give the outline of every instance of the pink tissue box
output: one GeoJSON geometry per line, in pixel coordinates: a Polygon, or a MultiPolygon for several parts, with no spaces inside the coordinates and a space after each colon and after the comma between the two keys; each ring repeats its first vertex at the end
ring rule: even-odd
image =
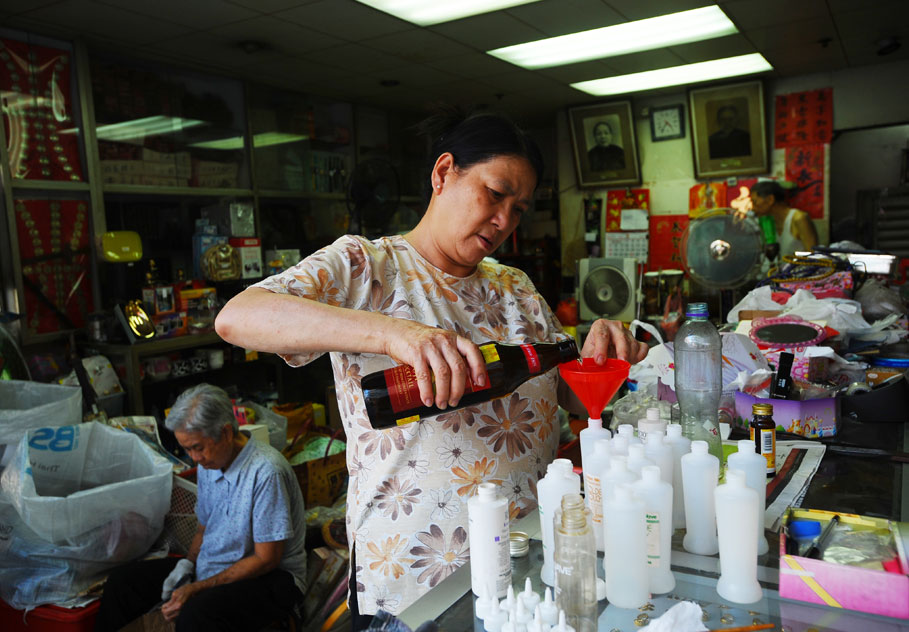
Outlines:
{"type": "Polygon", "coordinates": [[[756,403],[773,405],[773,418],[777,425],[778,430],[801,435],[810,438],[826,437],[836,435],[840,401],[835,398],[822,398],[804,401],[760,398],[738,391],[735,394],[735,425],[747,428],[752,418],[752,405],[756,403]]]}
{"type": "MultiPolygon", "coordinates": [[[[900,618],[909,618],[909,570],[902,561],[900,573],[831,563],[815,559],[785,554],[786,534],[780,531],[780,570],[779,593],[781,597],[817,604],[900,618]]],[[[801,519],[817,520],[825,524],[835,515],[839,515],[841,523],[850,525],[854,528],[867,528],[888,529],[893,535],[897,525],[885,519],[808,509],[791,509],[786,520],[801,519]]],[[[894,539],[899,549],[899,532],[894,539]]],[[[900,551],[900,557],[905,558],[904,552],[900,551]]]]}

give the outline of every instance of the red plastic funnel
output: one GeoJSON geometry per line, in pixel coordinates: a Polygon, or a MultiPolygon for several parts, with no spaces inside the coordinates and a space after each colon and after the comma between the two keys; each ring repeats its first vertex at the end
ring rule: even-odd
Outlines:
{"type": "Polygon", "coordinates": [[[630,365],[627,361],[616,359],[608,359],[604,365],[597,365],[593,358],[583,358],[581,363],[574,361],[567,362],[559,365],[559,371],[561,376],[586,407],[590,418],[596,419],[600,417],[603,410],[628,376],[630,365]]]}

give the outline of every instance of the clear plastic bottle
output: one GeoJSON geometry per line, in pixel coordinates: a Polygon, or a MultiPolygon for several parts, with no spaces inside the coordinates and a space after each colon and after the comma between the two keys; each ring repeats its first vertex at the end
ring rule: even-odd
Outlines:
{"type": "Polygon", "coordinates": [[[554,575],[553,554],[554,548],[553,517],[564,495],[570,493],[580,494],[580,477],[573,472],[571,461],[567,459],[556,459],[548,465],[546,474],[537,484],[538,506],[542,535],[543,557],[543,563],[541,571],[541,578],[544,583],[550,586],[554,585],[554,575]]]}
{"type": "Polygon", "coordinates": [[[567,623],[578,632],[597,632],[596,568],[596,546],[588,511],[585,507],[582,497],[578,494],[568,494],[563,497],[560,512],[556,514],[554,527],[555,545],[554,559],[555,563],[555,591],[557,604],[565,612],[567,623]]]}
{"type": "Polygon", "coordinates": [[[674,340],[675,391],[680,408],[683,434],[690,439],[706,441],[710,453],[722,461],[722,445],[718,422],[718,411],[722,388],[722,341],[716,328],[708,319],[709,313],[706,303],[689,303],[686,313],[688,319],[679,330],[674,340]]]}

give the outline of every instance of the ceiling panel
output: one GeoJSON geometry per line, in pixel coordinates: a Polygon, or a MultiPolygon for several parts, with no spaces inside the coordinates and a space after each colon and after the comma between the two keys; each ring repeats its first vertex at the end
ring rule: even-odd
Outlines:
{"type": "Polygon", "coordinates": [[[224,0],[153,0],[153,2],[138,2],[134,0],[96,0],[101,4],[126,10],[156,18],[166,15],[168,21],[178,23],[196,30],[202,30],[228,23],[247,19],[261,15],[258,11],[228,3],[224,0]]]}
{"type": "Polygon", "coordinates": [[[482,52],[502,47],[545,38],[547,34],[506,13],[489,13],[429,27],[431,31],[444,35],[482,52]]]}
{"type": "Polygon", "coordinates": [[[696,63],[757,52],[755,46],[741,33],[697,42],[693,42],[669,47],[670,51],[679,57],[685,63],[696,63]]]}
{"type": "Polygon", "coordinates": [[[789,48],[801,48],[810,45],[822,46],[818,42],[823,39],[830,38],[832,46],[837,46],[837,31],[830,16],[821,16],[816,18],[795,21],[770,27],[754,28],[746,32],[747,38],[760,50],[777,50],[789,48]]]}
{"type": "Polygon", "coordinates": [[[420,87],[438,85],[453,81],[459,80],[460,77],[436,68],[419,64],[409,64],[385,70],[384,70],[381,77],[377,77],[377,81],[381,79],[390,79],[399,81],[401,86],[411,87],[418,86],[420,87]]]}
{"type": "Polygon", "coordinates": [[[340,44],[340,40],[324,33],[305,28],[295,23],[269,16],[261,16],[253,19],[225,25],[212,29],[209,32],[219,37],[235,42],[250,40],[264,43],[272,50],[280,52],[300,54],[340,44]]]}
{"type": "Polygon", "coordinates": [[[3,2],[0,6],[0,15],[11,15],[25,13],[32,10],[60,2],[60,0],[15,0],[17,1],[3,2]]]}
{"type": "Polygon", "coordinates": [[[397,57],[377,51],[355,44],[346,43],[339,46],[312,51],[304,56],[309,60],[331,66],[347,68],[356,74],[381,71],[401,65],[402,61],[397,57]]]}
{"type": "Polygon", "coordinates": [[[419,63],[461,55],[472,52],[470,48],[451,39],[428,30],[414,29],[376,38],[365,40],[361,43],[369,48],[376,49],[396,56],[408,62],[419,63]]]}
{"type": "Polygon", "coordinates": [[[619,13],[599,0],[543,0],[541,1],[508,9],[507,13],[546,34],[547,37],[568,34],[622,23],[627,20],[619,13]]]}
{"type": "Polygon", "coordinates": [[[734,0],[722,4],[723,11],[742,29],[777,25],[827,15],[825,0],[799,0],[795,2],[791,0],[734,0]]]}
{"type": "Polygon", "coordinates": [[[570,83],[587,80],[591,78],[596,78],[608,76],[615,74],[614,68],[602,61],[588,61],[579,63],[543,69],[536,71],[540,74],[548,77],[566,85],[570,83]]]}
{"type": "Polygon", "coordinates": [[[477,52],[439,60],[429,61],[425,65],[448,72],[461,77],[472,78],[481,78],[497,74],[501,74],[515,70],[516,66],[486,54],[477,52]]]}
{"type": "Polygon", "coordinates": [[[638,0],[604,0],[609,6],[628,21],[644,19],[702,7],[712,3],[708,0],[649,0],[645,2],[638,0]]]}
{"type": "MultiPolygon", "coordinates": [[[[668,48],[641,52],[607,58],[604,61],[617,70],[617,74],[628,74],[681,65],[686,62],[668,48]]],[[[598,77],[589,77],[593,79],[598,77]]]]}
{"type": "Polygon", "coordinates": [[[288,20],[315,30],[331,34],[338,38],[348,41],[358,41],[416,28],[412,24],[394,17],[353,0],[323,0],[276,13],[275,16],[283,20],[288,20]]]}
{"type": "Polygon", "coordinates": [[[68,31],[100,35],[106,38],[140,45],[180,35],[189,32],[189,28],[170,21],[166,21],[86,0],[66,0],[57,4],[36,9],[23,15],[28,18],[61,26],[68,31]]]}
{"type": "Polygon", "coordinates": [[[526,70],[516,70],[511,72],[484,78],[484,82],[496,86],[500,87],[502,92],[507,93],[521,92],[528,90],[544,90],[564,87],[564,85],[557,81],[546,77],[541,76],[526,70]]]}
{"type": "Polygon", "coordinates": [[[248,54],[232,42],[208,33],[201,32],[160,42],[146,48],[175,59],[191,61],[230,70],[229,74],[233,73],[235,68],[260,67],[267,67],[270,62],[276,58],[280,58],[281,54],[271,51],[265,51],[253,54],[248,54]]]}
{"type": "Polygon", "coordinates": [[[895,34],[909,25],[909,3],[905,0],[877,5],[856,11],[844,12],[836,15],[835,22],[842,38],[846,40],[865,38],[870,45],[878,40],[895,34]]]}
{"type": "Polygon", "coordinates": [[[295,7],[314,3],[320,0],[226,0],[232,4],[247,7],[263,13],[271,13],[295,7]]]}

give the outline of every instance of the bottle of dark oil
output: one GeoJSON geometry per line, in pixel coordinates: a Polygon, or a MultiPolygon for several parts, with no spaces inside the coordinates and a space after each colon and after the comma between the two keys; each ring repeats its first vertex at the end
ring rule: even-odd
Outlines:
{"type": "Polygon", "coordinates": [[[545,372],[562,363],[577,359],[580,355],[573,339],[556,343],[512,344],[497,342],[489,342],[478,345],[486,361],[487,381],[483,386],[476,384],[469,377],[466,389],[457,406],[443,410],[434,406],[428,407],[422,404],[414,371],[411,366],[401,365],[364,376],[361,383],[367,411],[373,427],[377,429],[410,423],[424,417],[431,416],[483,402],[509,394],[530,378],[545,372]]]}
{"type": "Polygon", "coordinates": [[[773,406],[769,404],[752,404],[753,418],[749,425],[751,440],[755,442],[757,452],[766,459],[767,465],[766,472],[768,478],[776,475],[775,456],[775,441],[776,425],[773,419],[773,406]]]}

